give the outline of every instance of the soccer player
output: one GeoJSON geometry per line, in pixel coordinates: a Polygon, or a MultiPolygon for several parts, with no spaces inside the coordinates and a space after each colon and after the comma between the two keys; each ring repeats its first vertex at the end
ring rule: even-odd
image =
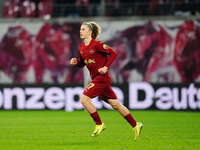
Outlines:
{"type": "Polygon", "coordinates": [[[86,87],[80,100],[85,109],[88,111],[96,124],[94,131],[91,136],[96,136],[100,134],[106,127],[104,123],[102,122],[95,106],[91,103],[91,99],[97,96],[112,106],[112,108],[118,111],[128,122],[132,126],[134,134],[134,139],[137,140],[140,134],[142,127],[143,126],[141,122],[137,122],[132,116],[129,111],[125,106],[120,103],[110,85],[111,83],[111,78],[108,72],[109,67],[115,59],[117,55],[113,49],[102,42],[95,39],[99,36],[100,30],[100,26],[94,22],[83,22],[80,28],[80,38],[84,40],[79,46],[79,51],[78,58],[73,58],[70,60],[70,64],[82,67],[86,65],[90,73],[92,80],[87,87],[86,87]]]}

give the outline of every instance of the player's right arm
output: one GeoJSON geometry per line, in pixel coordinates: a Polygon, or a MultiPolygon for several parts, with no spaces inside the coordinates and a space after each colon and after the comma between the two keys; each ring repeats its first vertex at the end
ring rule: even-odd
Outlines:
{"type": "Polygon", "coordinates": [[[71,58],[70,63],[72,65],[80,67],[84,67],[85,65],[84,61],[80,54],[80,53],[79,51],[78,58],[71,58]]]}
{"type": "Polygon", "coordinates": [[[70,63],[72,65],[77,65],[77,58],[71,58],[70,63]]]}

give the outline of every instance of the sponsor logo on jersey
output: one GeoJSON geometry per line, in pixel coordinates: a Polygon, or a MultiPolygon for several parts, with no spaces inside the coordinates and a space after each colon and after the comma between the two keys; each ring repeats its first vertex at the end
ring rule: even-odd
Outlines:
{"type": "Polygon", "coordinates": [[[95,63],[95,60],[94,59],[90,59],[86,60],[85,58],[84,63],[87,64],[95,63]]]}
{"type": "Polygon", "coordinates": [[[94,50],[90,50],[89,52],[90,54],[94,54],[95,51],[94,50]]]}

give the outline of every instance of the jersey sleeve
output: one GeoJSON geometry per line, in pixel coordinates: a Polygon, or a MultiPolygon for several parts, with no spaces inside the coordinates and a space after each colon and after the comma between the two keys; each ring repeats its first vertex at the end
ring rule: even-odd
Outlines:
{"type": "Polygon", "coordinates": [[[113,62],[115,59],[117,55],[117,53],[110,47],[104,43],[102,42],[98,42],[96,47],[96,51],[104,53],[108,55],[109,55],[107,63],[105,65],[106,67],[110,67],[110,66],[113,62]]]}

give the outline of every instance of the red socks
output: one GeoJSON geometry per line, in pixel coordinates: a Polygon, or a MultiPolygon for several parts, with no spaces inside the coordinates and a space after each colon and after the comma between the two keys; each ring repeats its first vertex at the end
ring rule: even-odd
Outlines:
{"type": "Polygon", "coordinates": [[[135,127],[136,125],[136,121],[132,116],[130,113],[128,115],[124,117],[129,123],[132,127],[135,127]]]}
{"type": "Polygon", "coordinates": [[[96,124],[97,125],[101,125],[102,123],[102,122],[97,112],[97,111],[93,113],[91,114],[90,114],[96,124]]]}

